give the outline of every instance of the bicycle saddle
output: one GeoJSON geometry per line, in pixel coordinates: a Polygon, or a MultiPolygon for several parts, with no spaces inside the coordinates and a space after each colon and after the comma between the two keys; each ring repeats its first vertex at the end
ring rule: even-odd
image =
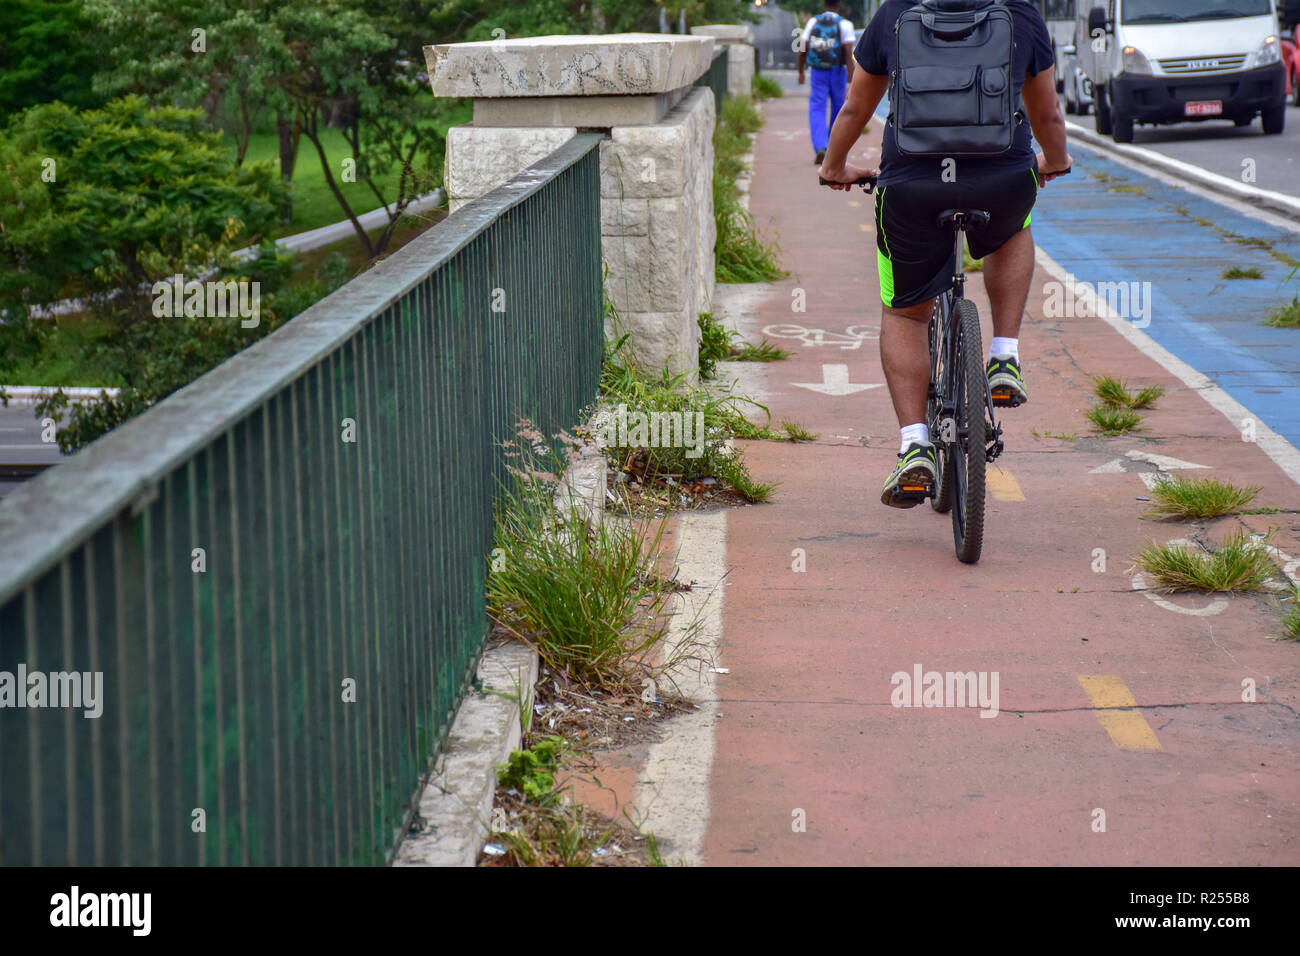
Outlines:
{"type": "Polygon", "coordinates": [[[969,230],[986,226],[990,220],[990,215],[987,211],[971,209],[950,209],[942,212],[937,218],[936,223],[939,229],[956,229],[958,216],[962,219],[962,228],[969,230]]]}

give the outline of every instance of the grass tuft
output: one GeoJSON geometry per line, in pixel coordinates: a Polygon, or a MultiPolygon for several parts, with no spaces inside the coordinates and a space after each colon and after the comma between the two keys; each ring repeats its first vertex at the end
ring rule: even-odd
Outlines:
{"type": "Polygon", "coordinates": [[[1270,327],[1300,329],[1300,297],[1293,297],[1292,302],[1273,311],[1271,317],[1263,324],[1270,327]]]}
{"type": "Polygon", "coordinates": [[[1276,568],[1265,545],[1272,532],[1261,541],[1248,537],[1245,532],[1239,530],[1225,539],[1217,549],[1211,552],[1175,545],[1150,543],[1134,557],[1135,566],[1150,578],[1160,590],[1223,592],[1254,591],[1262,589],[1275,572],[1276,568]]]}
{"type": "Polygon", "coordinates": [[[760,73],[754,73],[751,82],[751,93],[754,99],[761,100],[780,98],[784,95],[782,88],[778,82],[770,76],[760,73]]]}
{"type": "Polygon", "coordinates": [[[1290,593],[1284,600],[1284,604],[1290,604],[1289,608],[1284,606],[1281,610],[1280,621],[1282,628],[1282,639],[1294,642],[1300,642],[1300,586],[1293,585],[1290,593]]]}
{"type": "Polygon", "coordinates": [[[765,339],[757,345],[746,343],[737,348],[733,348],[727,357],[732,361],[773,362],[788,359],[792,353],[779,347],[765,339]]]}
{"type": "Polygon", "coordinates": [[[771,282],[787,275],[778,265],[779,247],[775,241],[767,241],[758,235],[751,215],[741,203],[737,181],[745,168],[741,157],[750,150],[749,135],[762,126],[762,117],[749,98],[733,97],[725,101],[714,133],[713,200],[716,232],[715,249],[715,268],[717,281],[727,283],[771,282]]]}
{"type": "Polygon", "coordinates": [[[1255,498],[1261,489],[1258,485],[1242,488],[1213,478],[1195,479],[1176,476],[1159,480],[1150,491],[1155,503],[1146,516],[1170,519],[1202,519],[1237,513],[1255,498]]]}
{"type": "Polygon", "coordinates": [[[1232,280],[1263,279],[1265,275],[1257,268],[1253,267],[1243,268],[1234,266],[1225,270],[1222,274],[1222,278],[1226,280],[1232,280]]]}
{"type": "Polygon", "coordinates": [[[1117,408],[1104,404],[1094,404],[1087,413],[1087,417],[1104,436],[1118,436],[1137,429],[1142,421],[1141,416],[1131,409],[1125,408],[1117,408]]]}
{"type": "Polygon", "coordinates": [[[795,442],[809,442],[814,441],[820,437],[818,433],[813,433],[809,431],[801,425],[795,422],[787,420],[782,420],[780,424],[782,428],[786,433],[790,441],[795,442]]]}
{"type": "Polygon", "coordinates": [[[1123,379],[1109,376],[1098,376],[1093,378],[1094,384],[1094,393],[1101,402],[1109,407],[1117,409],[1141,409],[1150,407],[1157,400],[1165,394],[1165,390],[1158,386],[1149,386],[1134,392],[1123,379]]]}
{"type": "Polygon", "coordinates": [[[701,332],[701,338],[698,351],[700,378],[712,379],[716,373],[716,362],[726,359],[731,349],[731,335],[711,312],[699,313],[697,321],[701,332]]]}

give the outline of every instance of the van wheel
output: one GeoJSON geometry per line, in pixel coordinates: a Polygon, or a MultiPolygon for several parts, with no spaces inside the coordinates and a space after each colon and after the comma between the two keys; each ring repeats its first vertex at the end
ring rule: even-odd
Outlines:
{"type": "Polygon", "coordinates": [[[1294,70],[1291,77],[1292,93],[1292,103],[1297,106],[1300,106],[1300,76],[1294,70]]]}
{"type": "Polygon", "coordinates": [[[1081,102],[1078,106],[1078,115],[1084,116],[1088,115],[1091,107],[1088,103],[1081,102]]]}
{"type": "Polygon", "coordinates": [[[1065,97],[1065,111],[1067,114],[1074,115],[1078,112],[1075,102],[1069,98],[1068,92],[1065,97]]]}
{"type": "Polygon", "coordinates": [[[1270,135],[1279,135],[1284,132],[1286,119],[1286,104],[1284,100],[1276,106],[1265,110],[1261,114],[1264,133],[1270,135]]]}
{"type": "Polygon", "coordinates": [[[1134,121],[1132,117],[1113,109],[1111,116],[1114,141],[1118,143],[1132,143],[1134,139],[1134,121]]]}
{"type": "Polygon", "coordinates": [[[1110,108],[1107,98],[1105,88],[1097,86],[1094,93],[1095,103],[1095,131],[1101,135],[1112,135],[1112,120],[1110,108]]]}

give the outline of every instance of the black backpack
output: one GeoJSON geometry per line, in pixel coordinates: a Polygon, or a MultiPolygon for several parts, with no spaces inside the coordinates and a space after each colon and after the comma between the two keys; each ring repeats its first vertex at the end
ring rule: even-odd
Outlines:
{"type": "Polygon", "coordinates": [[[902,14],[896,24],[897,59],[890,85],[891,118],[900,155],[920,157],[988,157],[1006,153],[1012,146],[1021,117],[1013,96],[1012,71],[1014,44],[1012,16],[1000,0],[925,0],[902,14]]]}

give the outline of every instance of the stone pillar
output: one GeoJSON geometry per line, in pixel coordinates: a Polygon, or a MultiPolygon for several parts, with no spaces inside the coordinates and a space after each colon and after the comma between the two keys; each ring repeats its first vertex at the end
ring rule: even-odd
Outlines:
{"type": "Polygon", "coordinates": [[[691,28],[691,34],[712,37],[716,42],[731,47],[728,51],[728,94],[733,97],[750,95],[755,61],[754,41],[752,27],[745,25],[706,25],[691,28]]]}
{"type": "Polygon", "coordinates": [[[713,39],[654,34],[621,34],[597,36],[554,36],[425,47],[434,95],[474,98],[472,123],[448,131],[445,182],[453,214],[460,206],[502,184],[582,130],[605,129],[609,137],[600,145],[602,249],[607,269],[606,287],[623,326],[606,328],[611,337],[630,331],[633,353],[648,367],[694,378],[698,368],[698,313],[709,310],[714,284],[714,225],[712,205],[712,136],[716,113],[711,91],[692,86],[710,65],[713,39]]]}

